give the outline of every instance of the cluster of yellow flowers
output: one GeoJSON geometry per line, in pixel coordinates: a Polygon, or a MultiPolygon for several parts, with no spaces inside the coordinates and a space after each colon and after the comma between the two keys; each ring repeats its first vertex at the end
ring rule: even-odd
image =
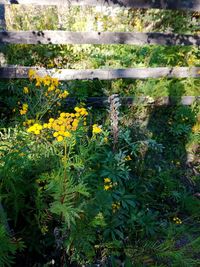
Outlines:
{"type": "Polygon", "coordinates": [[[31,69],[30,68],[28,75],[29,75],[29,79],[32,80],[36,80],[36,86],[40,86],[42,85],[47,86],[54,85],[56,88],[59,84],[59,82],[57,78],[53,78],[47,75],[45,77],[41,77],[38,75],[37,75],[35,70],[31,69]]]}
{"type": "Polygon", "coordinates": [[[28,128],[27,132],[32,133],[36,134],[34,135],[39,135],[40,134],[42,129],[43,129],[43,126],[41,124],[35,123],[35,124],[28,128]]]}
{"type": "Polygon", "coordinates": [[[104,190],[107,191],[111,189],[115,186],[117,185],[117,183],[113,183],[110,178],[106,177],[108,178],[104,178],[104,190]]]}
{"type": "Polygon", "coordinates": [[[21,115],[25,115],[27,113],[28,109],[28,105],[29,104],[25,103],[22,105],[22,109],[19,110],[19,111],[21,115]]]}
{"type": "Polygon", "coordinates": [[[66,98],[69,94],[67,90],[61,91],[63,90],[58,89],[58,87],[60,84],[57,78],[54,78],[47,75],[45,77],[41,77],[37,75],[35,70],[31,69],[29,72],[29,76],[30,80],[35,80],[36,82],[36,87],[44,86],[48,88],[47,89],[45,95],[45,96],[50,97],[53,95],[61,99],[62,99],[66,98]]]}
{"type": "Polygon", "coordinates": [[[174,217],[173,220],[176,224],[182,224],[182,220],[180,218],[176,217],[174,217]]]}
{"type": "Polygon", "coordinates": [[[48,123],[44,123],[43,125],[36,123],[28,128],[27,132],[33,133],[37,135],[40,134],[42,129],[48,129],[52,131],[52,134],[60,143],[65,137],[70,138],[71,136],[73,131],[76,131],[81,120],[82,122],[83,120],[83,124],[86,125],[86,117],[88,114],[87,110],[84,108],[75,107],[76,112],[72,113],[68,113],[62,112],[57,119],[51,118],[49,119],[48,123]]]}
{"type": "Polygon", "coordinates": [[[44,127],[47,128],[54,130],[53,136],[58,140],[56,141],[61,141],[65,138],[63,137],[71,137],[71,135],[70,131],[76,131],[80,121],[81,120],[83,119],[84,123],[86,123],[86,117],[88,114],[88,113],[85,108],[83,108],[75,107],[75,113],[66,113],[62,112],[58,118],[54,120],[55,119],[51,118],[49,119],[49,123],[46,125],[45,123],[44,127]]]}
{"type": "Polygon", "coordinates": [[[100,128],[96,123],[95,125],[94,123],[93,128],[92,130],[93,134],[97,134],[102,132],[101,126],[100,128]]]}
{"type": "Polygon", "coordinates": [[[113,203],[112,206],[113,213],[115,213],[118,209],[119,211],[120,206],[120,202],[115,202],[117,203],[113,203]]]}

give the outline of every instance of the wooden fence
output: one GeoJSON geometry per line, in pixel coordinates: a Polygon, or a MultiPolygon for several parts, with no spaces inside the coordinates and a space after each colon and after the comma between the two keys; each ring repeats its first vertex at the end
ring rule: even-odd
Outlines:
{"type": "Polygon", "coordinates": [[[187,10],[200,11],[200,4],[199,0],[166,0],[168,1],[160,0],[38,0],[9,0],[11,1],[5,0],[0,0],[0,4],[24,4],[45,5],[61,5],[82,6],[96,6],[98,5],[103,6],[116,7],[139,8],[145,9],[154,8],[158,9],[187,10]]]}
{"type": "MultiPolygon", "coordinates": [[[[0,44],[123,44],[146,45],[187,45],[200,46],[200,35],[195,35],[159,33],[151,32],[147,33],[135,32],[86,32],[48,31],[6,31],[3,17],[5,4],[25,4],[44,5],[95,6],[99,5],[110,6],[117,6],[129,8],[152,8],[180,10],[200,11],[200,0],[169,0],[167,1],[159,0],[87,0],[14,0],[8,1],[4,0],[0,0],[0,5],[1,9],[0,16],[1,23],[3,30],[0,31],[0,44]]],[[[33,68],[42,76],[47,74],[51,76],[56,77],[60,80],[85,80],[92,79],[109,80],[121,78],[140,79],[167,77],[165,78],[187,78],[191,77],[196,78],[200,77],[200,67],[174,67],[140,68],[118,69],[105,69],[83,70],[62,69],[60,70],[36,68],[37,67],[10,66],[0,67],[0,78],[28,78],[28,69],[33,68]]],[[[183,97],[182,104],[192,103],[192,101],[199,99],[199,97],[183,97]]],[[[170,104],[170,101],[163,98],[162,104],[170,104]]],[[[130,101],[124,101],[124,103],[130,103],[130,101]]],[[[93,101],[96,103],[97,99],[93,101]]]]}

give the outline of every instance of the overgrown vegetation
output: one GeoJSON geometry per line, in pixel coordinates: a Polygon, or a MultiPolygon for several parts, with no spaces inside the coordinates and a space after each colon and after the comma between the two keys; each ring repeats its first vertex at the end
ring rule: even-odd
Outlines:
{"type": "MultiPolygon", "coordinates": [[[[200,154],[200,107],[197,101],[190,106],[182,106],[179,99],[184,95],[199,95],[199,79],[150,79],[146,80],[88,81],[59,82],[56,78],[38,76],[34,71],[30,71],[28,80],[1,81],[0,86],[0,226],[0,266],[115,266],[160,266],[200,266],[199,252],[200,248],[199,230],[200,218],[200,180],[199,176],[200,170],[199,158],[200,154]],[[136,106],[122,107],[119,96],[145,96],[150,99],[168,96],[174,98],[175,104],[171,107],[140,104],[136,106]],[[83,104],[87,96],[109,96],[106,108],[94,109],[83,104]],[[76,107],[65,105],[68,95],[78,98],[76,107]]],[[[34,65],[47,67],[70,68],[122,67],[139,66],[199,66],[199,49],[192,47],[139,47],[115,45],[111,46],[43,46],[11,45],[2,48],[7,64],[34,65]]],[[[16,5],[11,12],[17,12],[14,17],[7,9],[9,28],[27,30],[34,23],[39,30],[43,27],[56,29],[55,24],[51,22],[52,16],[59,21],[63,29],[75,30],[86,29],[90,19],[95,19],[100,30],[119,30],[112,25],[117,23],[121,30],[142,30],[148,27],[153,30],[167,30],[184,33],[197,32],[199,14],[178,12],[166,11],[123,11],[106,9],[103,17],[103,11],[74,9],[70,18],[66,18],[51,8],[45,11],[42,19],[36,12],[30,24],[25,9],[21,15],[16,5]],[[110,13],[112,17],[110,24],[106,25],[110,13]],[[76,15],[83,20],[75,20],[76,15]]]]}

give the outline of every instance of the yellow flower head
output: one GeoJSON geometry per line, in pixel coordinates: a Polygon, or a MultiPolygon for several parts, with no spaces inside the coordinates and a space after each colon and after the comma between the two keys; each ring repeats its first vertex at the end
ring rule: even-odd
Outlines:
{"type": "Polygon", "coordinates": [[[24,94],[28,94],[29,92],[29,88],[28,87],[24,87],[23,90],[24,94]]]}
{"type": "Polygon", "coordinates": [[[109,185],[104,185],[104,190],[107,191],[111,189],[113,187],[109,185]]]}
{"type": "Polygon", "coordinates": [[[93,125],[93,131],[92,129],[93,134],[97,134],[102,132],[102,129],[96,124],[93,125]]]}
{"type": "Polygon", "coordinates": [[[49,120],[49,123],[53,123],[54,121],[53,117],[52,119],[51,117],[49,120]]]}
{"type": "Polygon", "coordinates": [[[109,178],[104,178],[104,183],[110,183],[111,181],[111,179],[109,178]]]}
{"type": "Polygon", "coordinates": [[[42,125],[41,125],[37,123],[35,123],[35,124],[28,128],[27,131],[27,132],[32,133],[36,134],[34,135],[39,135],[40,134],[42,129],[43,129],[42,125]]]}
{"type": "Polygon", "coordinates": [[[22,110],[24,109],[20,110],[20,115],[25,115],[27,112],[27,110],[22,110]]]}
{"type": "Polygon", "coordinates": [[[126,156],[124,159],[125,161],[129,161],[133,159],[130,157],[130,155],[126,156]]]}
{"type": "Polygon", "coordinates": [[[57,139],[58,142],[62,142],[64,138],[62,136],[58,136],[57,139]]]}
{"type": "Polygon", "coordinates": [[[29,109],[28,108],[28,104],[26,103],[22,105],[22,109],[25,110],[29,109]]]}
{"type": "Polygon", "coordinates": [[[32,69],[30,69],[28,75],[30,79],[33,79],[35,77],[36,71],[32,69]]]}
{"type": "Polygon", "coordinates": [[[69,131],[65,131],[67,132],[64,132],[64,136],[68,138],[72,137],[71,136],[71,133],[69,131]]]}
{"type": "Polygon", "coordinates": [[[46,123],[44,123],[43,126],[44,129],[48,128],[48,124],[46,123]]]}
{"type": "Polygon", "coordinates": [[[54,132],[53,136],[56,137],[58,137],[59,133],[58,132],[54,132]]]}

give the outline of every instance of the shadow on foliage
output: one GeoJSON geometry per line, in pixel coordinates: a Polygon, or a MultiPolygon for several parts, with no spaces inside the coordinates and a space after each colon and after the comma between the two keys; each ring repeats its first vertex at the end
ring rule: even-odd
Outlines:
{"type": "Polygon", "coordinates": [[[164,205],[170,207],[171,211],[175,211],[182,201],[186,191],[189,193],[194,194],[196,190],[195,184],[190,177],[191,173],[189,170],[189,164],[188,151],[187,151],[192,131],[192,128],[195,123],[195,114],[191,106],[181,104],[181,99],[184,92],[184,87],[181,83],[178,89],[178,95],[173,93],[177,92],[177,90],[175,81],[171,81],[168,91],[170,100],[173,104],[169,106],[161,106],[154,107],[151,111],[147,128],[152,134],[152,139],[163,146],[163,151],[159,156],[153,151],[148,151],[145,156],[145,162],[146,168],[153,169],[153,172],[156,178],[154,191],[155,189],[158,193],[158,201],[164,205]]]}

